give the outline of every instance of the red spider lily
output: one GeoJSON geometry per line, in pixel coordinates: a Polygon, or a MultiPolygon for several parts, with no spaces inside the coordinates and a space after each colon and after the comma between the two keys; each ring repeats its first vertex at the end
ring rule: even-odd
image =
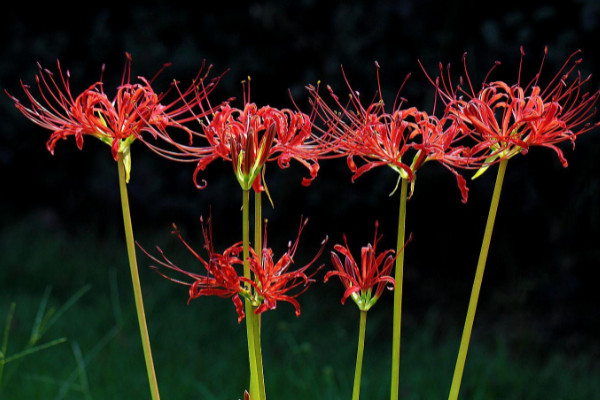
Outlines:
{"type": "Polygon", "coordinates": [[[404,99],[397,97],[390,112],[386,111],[381,92],[378,63],[377,67],[378,97],[366,107],[361,102],[358,92],[354,91],[344,76],[347,86],[351,93],[349,103],[344,106],[330,87],[328,88],[338,111],[327,105],[314,86],[307,87],[312,96],[315,112],[325,123],[327,132],[336,137],[337,150],[346,153],[349,168],[354,173],[352,179],[356,179],[369,170],[381,166],[389,166],[403,178],[413,181],[415,172],[427,161],[438,161],[452,171],[457,178],[464,202],[467,196],[465,181],[454,168],[473,164],[477,161],[471,156],[471,149],[459,143],[465,136],[455,123],[454,118],[447,116],[439,119],[413,107],[403,108],[404,99]],[[364,163],[358,167],[354,158],[360,158],[364,163]]]}
{"type": "Polygon", "coordinates": [[[336,137],[338,151],[347,155],[348,166],[354,174],[352,178],[354,180],[369,170],[382,165],[388,165],[405,177],[412,179],[412,169],[401,159],[409,149],[407,142],[414,129],[414,125],[409,122],[409,118],[417,112],[416,108],[401,109],[401,103],[394,106],[394,113],[386,113],[384,103],[382,99],[373,102],[365,108],[360,100],[359,93],[353,90],[344,75],[350,93],[349,105],[343,105],[338,97],[329,85],[328,90],[338,110],[331,109],[318,92],[318,87],[308,86],[308,90],[312,97],[315,112],[326,125],[327,132],[336,137]],[[366,163],[359,167],[355,164],[354,157],[362,158],[366,163]]]}
{"type": "Polygon", "coordinates": [[[312,118],[306,114],[288,109],[279,109],[268,106],[259,107],[254,103],[250,103],[249,86],[244,95],[243,108],[236,108],[227,103],[222,105],[210,116],[197,117],[202,124],[202,132],[190,132],[189,145],[181,144],[168,135],[160,135],[165,142],[174,147],[174,151],[158,146],[152,147],[157,153],[167,158],[177,161],[196,162],[197,166],[194,172],[194,181],[199,188],[205,188],[206,181],[198,182],[198,175],[214,160],[221,159],[231,162],[237,179],[244,190],[252,188],[257,191],[264,190],[260,175],[266,162],[277,161],[279,168],[287,168],[292,160],[298,161],[309,170],[310,177],[303,179],[302,184],[308,186],[317,175],[319,168],[318,160],[324,157],[330,150],[323,140],[312,133],[312,118]],[[193,139],[198,139],[203,143],[196,145],[193,139]]]}
{"type": "Polygon", "coordinates": [[[418,140],[411,143],[411,147],[417,152],[411,165],[411,170],[416,171],[425,163],[429,161],[437,161],[454,174],[457,180],[457,184],[461,192],[462,202],[466,203],[468,196],[468,189],[465,178],[455,168],[478,168],[487,157],[475,154],[476,150],[467,145],[461,143],[464,138],[460,125],[456,123],[455,119],[447,115],[439,118],[434,115],[430,115],[425,112],[417,112],[414,116],[415,120],[413,137],[418,140]]]}
{"type": "Polygon", "coordinates": [[[530,146],[544,146],[554,150],[563,166],[567,167],[567,161],[557,144],[569,140],[574,144],[577,136],[594,128],[599,124],[587,122],[595,115],[595,105],[600,95],[600,90],[593,93],[586,92],[583,87],[591,77],[584,79],[576,68],[582,61],[578,56],[579,50],[569,56],[553,79],[542,89],[539,82],[547,50],[546,46],[541,65],[536,75],[526,86],[521,86],[521,70],[524,52],[521,47],[521,62],[516,84],[510,85],[502,81],[486,82],[494,67],[488,73],[479,91],[474,90],[466,69],[466,57],[462,57],[468,84],[468,91],[460,86],[452,88],[449,76],[443,80],[439,90],[448,112],[456,117],[465,131],[479,142],[476,151],[485,151],[486,147],[491,149],[487,162],[477,174],[481,173],[493,162],[503,159],[507,159],[519,153],[526,154],[530,146]]]}
{"type": "Polygon", "coordinates": [[[264,247],[260,256],[255,253],[253,249],[250,249],[250,268],[254,275],[254,280],[253,285],[256,291],[257,302],[261,303],[255,311],[258,314],[268,310],[276,308],[277,301],[286,301],[294,306],[296,316],[300,316],[300,306],[298,302],[295,298],[306,291],[314,281],[312,277],[322,266],[316,269],[309,275],[306,274],[307,269],[320,257],[327,239],[324,240],[320,249],[312,260],[302,267],[294,270],[290,270],[293,263],[293,259],[298,246],[301,233],[308,221],[306,218],[301,224],[299,229],[298,236],[294,243],[290,243],[288,250],[276,263],[274,260],[272,249],[266,247],[266,231],[264,237],[264,247]],[[291,292],[298,288],[299,290],[292,293],[291,292]]]}
{"type": "MultiPolygon", "coordinates": [[[[311,122],[306,114],[294,113],[289,110],[281,110],[266,106],[259,108],[253,103],[247,103],[242,110],[225,105],[215,113],[208,125],[204,130],[204,135],[213,151],[199,160],[194,175],[195,180],[198,172],[205,169],[207,165],[217,158],[221,158],[232,162],[235,175],[243,189],[248,190],[252,187],[257,191],[262,190],[261,182],[258,178],[265,163],[279,158],[278,151],[287,158],[286,162],[281,161],[280,166],[286,165],[285,162],[289,163],[289,153],[281,152],[285,148],[278,146],[281,138],[287,139],[296,135],[303,138],[310,134],[311,122]]],[[[317,174],[318,164],[308,165],[312,178],[317,174]]]]}
{"type": "Polygon", "coordinates": [[[53,132],[46,146],[53,155],[58,140],[74,136],[79,150],[83,147],[84,135],[93,136],[110,145],[114,160],[118,160],[118,154],[122,153],[128,158],[130,144],[146,130],[155,134],[169,126],[183,127],[181,124],[197,116],[185,115],[206,98],[215,86],[218,78],[205,85],[204,80],[210,69],[202,76],[203,65],[193,84],[184,91],[179,91],[177,100],[167,104],[160,104],[168,92],[157,94],[151,86],[152,81],[168,64],[161,69],[151,81],[139,76],[139,83],[131,83],[131,56],[126,53],[126,62],[122,80],[115,97],[111,100],[104,91],[103,77],[76,97],[71,93],[69,71],[64,71],[57,60],[58,77],[38,64],[39,73],[35,76],[39,95],[37,99],[32,87],[20,83],[30,103],[29,107],[20,102],[16,97],[9,95],[15,103],[16,108],[34,123],[53,132]]]}
{"type": "Polygon", "coordinates": [[[377,236],[378,221],[376,223],[373,244],[369,244],[361,249],[360,267],[352,255],[345,234],[344,238],[344,246],[337,244],[331,254],[332,263],[335,269],[326,273],[323,281],[327,282],[331,276],[338,276],[346,289],[341,300],[343,305],[349,296],[358,306],[361,311],[367,311],[375,304],[382,294],[384,289],[388,287],[393,291],[395,284],[394,278],[390,275],[395,259],[394,250],[388,249],[378,255],[376,247],[382,236],[377,236]],[[335,251],[339,252],[345,259],[343,264],[335,251]]]}
{"type": "Polygon", "coordinates": [[[295,298],[304,292],[315,281],[311,278],[318,268],[310,276],[305,273],[322,253],[325,242],[313,260],[299,269],[291,270],[294,256],[298,246],[300,235],[307,221],[305,219],[300,228],[296,241],[290,245],[288,250],[276,263],[271,249],[266,247],[266,233],[265,237],[265,246],[260,257],[250,248],[249,266],[254,275],[253,279],[245,278],[241,272],[243,261],[242,257],[243,245],[239,242],[229,247],[222,253],[215,252],[213,246],[211,222],[209,220],[207,229],[203,224],[204,247],[208,254],[208,259],[204,259],[184,240],[176,227],[173,232],[206,270],[206,274],[190,272],[176,266],[163,252],[158,246],[157,249],[162,259],[151,255],[143,249],[144,253],[159,265],[191,278],[193,282],[187,282],[171,277],[154,267],[160,275],[176,283],[190,286],[189,293],[189,301],[198,297],[214,295],[225,298],[231,298],[238,314],[238,322],[242,321],[245,316],[243,303],[241,297],[247,298],[256,309],[256,314],[275,308],[278,301],[285,301],[290,303],[295,307],[296,315],[300,315],[300,306],[295,298]]]}
{"type": "Polygon", "coordinates": [[[240,254],[243,250],[242,243],[237,243],[225,250],[222,254],[214,251],[212,239],[212,229],[209,220],[208,229],[203,225],[204,247],[209,255],[207,261],[195,251],[183,238],[175,225],[173,232],[206,270],[206,274],[189,272],[176,266],[163,252],[158,246],[157,249],[163,260],[149,254],[149,253],[142,249],[153,261],[164,267],[191,278],[193,282],[188,282],[173,278],[154,267],[160,275],[176,283],[190,286],[188,302],[199,297],[214,295],[225,298],[231,298],[235,306],[238,317],[238,322],[242,321],[245,316],[244,307],[240,296],[247,297],[251,296],[246,287],[253,283],[239,275],[236,267],[243,264],[240,254]]]}

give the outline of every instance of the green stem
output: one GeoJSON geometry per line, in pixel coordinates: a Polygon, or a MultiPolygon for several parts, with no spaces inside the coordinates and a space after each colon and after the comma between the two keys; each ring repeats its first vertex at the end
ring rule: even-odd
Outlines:
{"type": "MultiPolygon", "coordinates": [[[[266,400],[262,362],[262,358],[257,315],[254,313],[255,309],[250,299],[245,299],[245,304],[246,324],[248,347],[250,370],[250,392],[252,400],[266,400]]],[[[249,196],[249,190],[243,190],[243,225],[243,256],[244,262],[243,267],[244,273],[244,277],[251,279],[251,274],[249,262],[250,249],[249,240],[249,205],[250,201],[249,196]]],[[[248,288],[250,292],[252,288],[248,288]]]]}
{"type": "Polygon", "coordinates": [[[251,277],[249,261],[249,242],[250,244],[249,236],[249,205],[250,201],[249,194],[249,190],[243,190],[242,218],[243,248],[243,271],[245,279],[251,277]]]}
{"type": "Polygon", "coordinates": [[[256,361],[256,386],[258,390],[256,398],[262,400],[266,400],[266,394],[264,382],[264,375],[263,368],[261,343],[260,326],[260,316],[255,314],[256,307],[252,307],[251,313],[253,316],[252,320],[252,324],[254,344],[254,353],[256,361]]]}
{"type": "Polygon", "coordinates": [[[408,183],[408,179],[402,179],[400,194],[399,220],[398,225],[397,250],[397,255],[395,267],[395,288],[394,292],[392,353],[391,382],[391,400],[397,400],[399,393],[399,379],[400,357],[401,325],[402,293],[404,258],[405,227],[406,213],[406,207],[408,183]]]}
{"type": "Polygon", "coordinates": [[[362,369],[364,350],[364,346],[366,326],[367,311],[361,310],[360,313],[359,334],[357,354],[354,381],[352,400],[359,400],[362,369]]]}
{"type": "MultiPolygon", "coordinates": [[[[261,192],[255,190],[254,209],[254,249],[256,254],[260,257],[262,257],[263,236],[262,227],[262,197],[261,192]]],[[[260,336],[261,320],[262,320],[261,315],[257,315],[258,323],[258,333],[260,336]]]]}
{"type": "Polygon", "coordinates": [[[471,294],[458,355],[450,391],[449,396],[449,400],[457,400],[462,379],[475,316],[479,296],[493,230],[507,164],[507,159],[500,161],[486,225],[471,294]]]}
{"type": "Polygon", "coordinates": [[[123,216],[127,249],[137,314],[148,377],[152,399],[156,400],[160,399],[155,371],[152,356],[144,309],[141,286],[139,278],[135,249],[135,244],[133,234],[127,190],[126,181],[126,176],[122,153],[119,153],[118,169],[119,173],[119,183],[123,216]]]}
{"type": "Polygon", "coordinates": [[[261,192],[255,191],[254,216],[254,248],[257,255],[263,254],[262,253],[262,199],[261,192]]]}

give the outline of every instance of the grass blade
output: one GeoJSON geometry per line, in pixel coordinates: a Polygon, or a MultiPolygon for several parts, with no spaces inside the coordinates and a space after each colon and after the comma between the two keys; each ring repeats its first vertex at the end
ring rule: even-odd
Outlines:
{"type": "Polygon", "coordinates": [[[63,338],[56,339],[38,346],[30,347],[16,354],[9,357],[4,358],[3,363],[6,364],[13,361],[17,360],[31,354],[54,346],[63,343],[67,341],[67,339],[63,337],[63,338]]]}

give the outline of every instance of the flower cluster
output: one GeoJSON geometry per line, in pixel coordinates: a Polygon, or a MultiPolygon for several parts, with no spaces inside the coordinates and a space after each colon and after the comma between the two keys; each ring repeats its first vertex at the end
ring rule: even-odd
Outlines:
{"type": "Polygon", "coordinates": [[[313,131],[313,122],[310,116],[302,112],[265,106],[261,107],[250,101],[249,83],[245,91],[242,108],[233,107],[229,102],[221,105],[210,116],[198,117],[201,127],[199,132],[190,131],[189,144],[183,144],[164,132],[159,133],[163,146],[157,145],[151,146],[156,152],[173,160],[198,163],[194,172],[194,181],[199,189],[207,186],[205,181],[198,182],[198,174],[214,161],[220,159],[231,162],[235,176],[243,190],[253,189],[258,192],[265,190],[261,173],[265,173],[263,166],[268,162],[276,161],[279,168],[287,168],[293,159],[308,169],[310,176],[303,179],[302,184],[308,186],[317,175],[319,169],[318,160],[328,156],[332,146],[327,143],[324,137],[318,137],[313,131]]]}
{"type": "Polygon", "coordinates": [[[126,53],[126,63],[121,82],[117,89],[115,97],[111,100],[105,92],[102,77],[77,96],[72,95],[69,81],[70,73],[63,70],[57,60],[58,77],[38,64],[38,73],[35,80],[40,99],[35,97],[33,88],[23,83],[21,85],[30,105],[25,105],[17,98],[9,94],[15,103],[16,108],[34,123],[52,132],[47,143],[48,149],[53,155],[57,141],[73,136],[79,149],[83,147],[84,136],[93,136],[110,146],[113,158],[118,161],[120,153],[124,158],[128,177],[131,166],[130,161],[130,145],[136,139],[141,138],[143,132],[150,132],[155,136],[169,127],[181,127],[199,112],[195,110],[206,98],[214,88],[220,78],[216,78],[205,84],[204,80],[210,71],[210,66],[206,72],[202,66],[192,85],[183,91],[178,89],[178,96],[173,102],[165,103],[166,92],[159,94],[155,92],[151,85],[158,72],[151,81],[139,76],[139,83],[131,83],[131,56],[126,53]]]}
{"type": "Polygon", "coordinates": [[[243,263],[243,247],[241,242],[236,243],[226,249],[221,253],[215,251],[213,245],[211,221],[207,227],[202,220],[203,243],[208,257],[204,258],[187,243],[175,225],[173,232],[186,248],[203,266],[204,272],[191,272],[176,266],[158,246],[159,259],[140,247],[154,262],[163,267],[188,277],[192,281],[184,281],[170,276],[157,267],[153,267],[164,277],[176,283],[189,286],[189,301],[200,297],[213,295],[232,299],[238,315],[238,322],[242,321],[245,316],[242,298],[248,299],[255,309],[256,315],[275,308],[278,301],[286,301],[294,306],[296,315],[300,316],[300,306],[296,298],[306,290],[314,281],[312,277],[321,267],[317,268],[307,275],[307,271],[323,252],[325,240],[315,257],[308,263],[297,269],[291,269],[302,231],[307,222],[306,218],[301,225],[296,240],[288,246],[288,250],[276,261],[272,249],[266,246],[266,239],[260,255],[250,249],[249,263],[254,279],[243,276],[242,271],[243,263]]]}
{"type": "MultiPolygon", "coordinates": [[[[574,145],[577,136],[588,131],[599,125],[588,122],[595,115],[595,106],[600,95],[600,90],[590,94],[583,89],[590,77],[584,78],[576,68],[581,61],[577,52],[570,55],[554,77],[543,90],[539,83],[547,50],[537,73],[524,87],[521,81],[522,64],[525,53],[521,47],[521,63],[516,83],[511,85],[503,81],[488,82],[486,77],[478,91],[474,89],[466,69],[466,55],[462,57],[465,65],[467,87],[460,86],[452,87],[449,70],[445,75],[440,67],[441,82],[436,83],[439,94],[446,106],[446,113],[451,116],[461,131],[478,142],[473,147],[473,153],[487,153],[488,157],[477,175],[481,173],[493,163],[503,159],[508,159],[519,153],[525,154],[531,146],[543,146],[554,150],[563,166],[567,167],[567,161],[557,144],[568,140],[574,145]]],[[[487,76],[490,77],[492,70],[500,63],[496,63],[487,76]]]]}
{"type": "Polygon", "coordinates": [[[255,277],[255,282],[251,284],[255,290],[255,296],[260,304],[255,312],[257,313],[276,308],[276,301],[285,301],[294,305],[296,317],[300,315],[300,305],[294,298],[304,292],[314,281],[313,276],[322,266],[315,268],[308,276],[305,271],[313,265],[320,256],[324,248],[327,238],[323,241],[319,250],[312,260],[303,266],[294,270],[290,270],[298,245],[300,236],[308,220],[304,219],[300,226],[297,238],[294,242],[288,244],[288,249],[278,261],[274,260],[273,251],[266,244],[266,231],[264,237],[264,242],[261,256],[257,254],[250,248],[250,268],[255,277]]]}
{"type": "Polygon", "coordinates": [[[466,135],[448,114],[440,118],[413,107],[403,108],[404,99],[397,97],[391,111],[387,111],[381,93],[379,73],[379,66],[377,63],[378,99],[365,106],[361,101],[359,93],[352,88],[346,78],[346,83],[350,93],[348,106],[342,103],[331,87],[327,88],[334,103],[333,109],[319,93],[319,87],[310,85],[306,87],[311,95],[315,111],[324,124],[324,131],[335,138],[338,152],[345,155],[354,180],[373,168],[389,165],[401,178],[414,182],[416,172],[425,162],[434,160],[439,162],[455,174],[465,203],[467,199],[467,189],[465,180],[454,168],[469,168],[482,163],[486,156],[475,156],[469,147],[462,144],[466,135]],[[362,164],[357,166],[356,159],[360,159],[362,164]]]}
{"type": "MultiPolygon", "coordinates": [[[[440,116],[413,107],[404,107],[406,101],[398,94],[390,110],[386,109],[381,89],[380,68],[376,62],[377,88],[375,99],[366,105],[344,76],[350,99],[345,105],[331,87],[327,87],[333,106],[319,93],[319,86],[306,86],[313,106],[310,115],[298,110],[260,106],[250,101],[250,80],[244,82],[242,108],[233,107],[230,99],[213,108],[207,98],[222,77],[206,80],[211,69],[202,67],[191,85],[183,91],[175,82],[176,99],[165,104],[166,93],[157,94],[152,87],[153,79],[139,77],[137,83],[131,80],[131,57],[128,53],[122,79],[112,100],[105,93],[102,78],[75,97],[71,92],[68,72],[57,62],[57,75],[40,66],[36,76],[37,98],[32,87],[21,83],[29,105],[10,95],[19,111],[36,124],[52,132],[46,146],[52,154],[58,141],[73,135],[80,150],[86,135],[95,137],[109,145],[114,160],[123,157],[129,177],[131,143],[138,138],[152,150],[171,160],[195,162],[194,181],[200,189],[206,185],[205,181],[198,182],[198,175],[218,158],[230,162],[242,190],[265,190],[264,174],[266,162],[276,162],[280,168],[287,168],[294,159],[309,170],[309,175],[301,181],[306,186],[318,175],[320,158],[345,157],[354,180],[376,167],[389,166],[403,179],[414,183],[417,171],[428,161],[437,161],[454,174],[461,192],[463,203],[467,200],[468,188],[460,170],[477,170],[476,177],[495,163],[528,151],[532,145],[552,148],[566,167],[567,162],[558,144],[567,140],[574,143],[577,136],[598,126],[588,122],[594,114],[600,92],[588,93],[583,87],[590,78],[582,78],[576,67],[581,61],[577,52],[571,55],[544,90],[540,84],[544,60],[533,79],[523,87],[520,66],[516,84],[487,80],[498,63],[491,69],[479,90],[475,89],[468,74],[465,56],[465,78],[454,85],[449,71],[440,66],[439,76],[432,78],[426,73],[444,107],[440,116]],[[189,140],[187,144],[174,139],[171,128],[182,129],[189,140]],[[188,126],[191,121],[201,128],[197,132],[188,126]],[[144,132],[150,133],[150,137],[142,137],[144,132]]],[[[287,271],[297,247],[297,241],[277,263],[266,247],[261,254],[251,253],[250,264],[254,279],[239,277],[234,267],[243,262],[239,242],[220,255],[212,250],[210,238],[205,237],[210,260],[203,262],[208,275],[192,275],[190,298],[211,294],[233,298],[239,314],[243,313],[239,296],[261,298],[261,311],[272,308],[277,300],[289,301],[299,310],[292,297],[286,296],[282,288],[310,282],[301,268],[292,274],[287,271]]],[[[338,245],[336,249],[353,265],[349,250],[338,245]]],[[[341,262],[336,255],[332,260],[339,273],[341,262]]],[[[165,258],[164,262],[172,269],[177,269],[165,258]]],[[[355,284],[348,294],[357,290],[355,284]]]]}
{"type": "MultiPolygon", "coordinates": [[[[80,150],[86,135],[96,137],[110,146],[113,159],[123,157],[129,177],[131,143],[139,138],[152,150],[167,158],[195,162],[194,180],[199,188],[207,184],[198,180],[198,174],[215,160],[222,159],[231,163],[235,176],[243,190],[264,191],[264,165],[275,160],[280,168],[287,168],[294,159],[310,171],[301,183],[308,185],[318,174],[320,158],[345,157],[354,179],[379,166],[389,166],[403,178],[413,183],[418,169],[428,161],[438,161],[455,175],[464,203],[468,193],[465,179],[458,170],[475,169],[479,175],[494,163],[528,151],[532,145],[552,148],[566,167],[567,162],[558,144],[567,140],[574,142],[577,136],[599,125],[590,123],[600,92],[588,93],[582,88],[589,78],[582,78],[576,68],[580,61],[577,51],[571,55],[545,89],[539,85],[544,61],[533,79],[523,87],[521,83],[521,65],[515,84],[485,79],[478,91],[474,89],[465,64],[466,78],[454,87],[450,72],[440,67],[439,77],[429,78],[444,106],[443,115],[439,116],[411,107],[404,107],[405,100],[398,95],[389,112],[382,97],[379,67],[377,63],[377,96],[366,105],[344,76],[349,94],[349,102],[345,105],[328,85],[328,91],[333,103],[331,107],[319,92],[319,86],[306,86],[313,106],[310,116],[304,112],[258,105],[250,101],[250,81],[244,82],[243,108],[234,108],[228,100],[213,108],[207,98],[221,77],[206,81],[210,67],[204,73],[204,64],[191,86],[182,91],[175,82],[177,98],[169,103],[164,103],[166,93],[157,94],[152,87],[153,79],[140,78],[135,84],[131,79],[131,58],[128,53],[122,79],[113,100],[106,95],[102,78],[77,96],[72,95],[69,82],[70,74],[57,63],[58,76],[40,66],[36,79],[39,98],[35,97],[33,88],[21,83],[30,106],[11,96],[18,110],[35,123],[51,131],[47,147],[53,154],[57,141],[73,135],[80,150]],[[190,139],[186,144],[176,141],[168,128],[181,128],[190,139]],[[197,132],[185,125],[189,122],[197,122],[201,129],[197,132]],[[142,138],[143,132],[149,132],[152,138],[142,138]],[[324,126],[316,126],[317,117],[324,126]]],[[[259,255],[251,253],[251,264],[255,279],[235,278],[234,266],[242,262],[239,255],[241,244],[234,245],[220,255],[208,247],[209,261],[204,262],[208,275],[196,279],[190,291],[192,298],[208,294],[233,297],[239,312],[241,303],[234,299],[239,295],[250,296],[250,288],[264,300],[261,309],[271,308],[277,299],[293,302],[281,293],[276,295],[278,284],[271,285],[276,279],[309,281],[301,270],[291,275],[285,271],[295,252],[297,241],[277,264],[267,248],[259,255]]],[[[334,266],[341,266],[338,257],[333,257],[334,266]]]]}
{"type": "Polygon", "coordinates": [[[316,112],[325,125],[324,131],[336,138],[337,151],[346,155],[354,180],[371,169],[381,166],[389,166],[404,179],[414,180],[417,171],[426,161],[438,161],[456,176],[464,203],[467,199],[466,181],[456,169],[477,169],[476,177],[493,164],[521,152],[526,153],[530,146],[542,146],[551,148],[557,153],[562,165],[567,166],[563,153],[556,145],[567,140],[574,142],[577,136],[598,126],[588,122],[594,114],[600,92],[588,93],[582,88],[590,78],[583,78],[575,69],[581,60],[576,58],[577,52],[570,56],[544,90],[539,85],[543,62],[537,74],[525,87],[521,86],[521,66],[516,84],[510,85],[504,81],[483,82],[480,91],[475,91],[466,72],[467,89],[460,84],[453,87],[449,72],[440,67],[440,76],[434,79],[428,76],[445,106],[441,118],[413,107],[403,108],[404,99],[398,96],[390,112],[386,111],[379,81],[379,66],[377,64],[378,98],[365,106],[360,100],[359,92],[353,90],[346,78],[345,81],[350,92],[348,105],[344,105],[330,86],[328,90],[335,106],[330,106],[320,94],[318,86],[308,86],[316,112]],[[354,158],[362,159],[363,165],[357,166],[354,158]]]}
{"type": "Polygon", "coordinates": [[[335,245],[331,255],[331,262],[335,269],[326,273],[324,279],[325,283],[333,276],[338,276],[346,289],[341,300],[343,305],[349,296],[357,305],[361,311],[368,311],[377,301],[381,296],[385,288],[394,289],[395,283],[391,273],[395,259],[394,250],[389,249],[377,255],[377,245],[381,237],[377,235],[378,224],[376,221],[373,243],[361,248],[360,266],[353,257],[345,235],[344,236],[344,245],[335,245]],[[336,252],[345,257],[343,263],[336,252]]]}
{"type": "MultiPolygon", "coordinates": [[[[324,281],[336,275],[345,287],[341,302],[351,297],[361,311],[359,341],[353,398],[358,399],[367,311],[378,301],[384,290],[402,286],[407,190],[409,181],[413,192],[418,170],[428,162],[438,162],[455,176],[464,203],[469,193],[463,171],[475,171],[473,179],[493,165],[500,163],[469,308],[475,310],[492,232],[507,160],[536,146],[552,148],[565,168],[568,162],[558,144],[568,140],[574,145],[576,137],[600,125],[592,122],[600,92],[589,93],[583,88],[590,78],[583,78],[577,69],[580,61],[577,51],[569,57],[545,88],[540,84],[545,56],[534,79],[523,85],[521,75],[524,52],[521,48],[521,62],[515,83],[488,80],[498,63],[493,66],[478,89],[473,85],[463,56],[465,74],[455,86],[449,68],[439,67],[439,76],[433,78],[421,67],[435,91],[435,101],[432,112],[405,106],[406,100],[399,96],[406,78],[391,108],[384,102],[380,78],[380,67],[376,62],[377,84],[375,99],[365,104],[343,75],[350,99],[345,104],[331,87],[327,86],[329,101],[320,94],[320,86],[307,85],[312,111],[308,114],[300,110],[258,105],[250,101],[250,80],[244,82],[242,107],[236,108],[230,98],[213,107],[208,98],[222,77],[207,79],[211,69],[202,67],[190,86],[183,90],[175,80],[167,92],[157,93],[152,86],[155,78],[131,80],[131,58],[128,54],[122,79],[112,100],[105,92],[102,77],[77,96],[71,93],[69,73],[57,62],[57,75],[39,65],[34,88],[21,83],[28,105],[9,94],[19,112],[36,124],[51,131],[46,148],[53,154],[58,141],[73,136],[80,150],[86,135],[94,137],[110,146],[112,158],[119,162],[119,178],[125,230],[137,310],[153,399],[158,399],[158,390],[153,368],[136,263],[126,186],[131,170],[130,144],[138,139],[154,152],[170,160],[196,163],[192,179],[199,189],[208,184],[198,176],[214,161],[221,159],[230,164],[243,193],[242,214],[242,240],[220,252],[214,250],[211,222],[201,224],[206,256],[201,256],[183,237],[175,225],[173,232],[203,268],[197,272],[178,267],[157,247],[158,257],[142,249],[158,266],[153,266],[164,278],[189,287],[189,301],[204,296],[216,296],[232,299],[240,323],[246,317],[250,368],[250,393],[246,392],[244,398],[265,399],[259,314],[276,308],[278,301],[293,305],[296,316],[300,316],[300,305],[296,298],[307,290],[320,267],[309,270],[323,252],[327,238],[310,262],[299,268],[293,267],[300,236],[308,221],[302,218],[296,241],[289,242],[287,251],[278,259],[266,244],[266,229],[262,232],[261,192],[266,191],[265,166],[272,162],[284,170],[295,160],[309,171],[301,183],[307,187],[318,175],[320,159],[345,157],[354,181],[372,169],[386,165],[397,173],[401,188],[397,249],[376,253],[380,238],[376,221],[373,242],[362,248],[359,262],[353,256],[345,235],[342,244],[335,245],[331,254],[333,269],[325,274],[324,281]],[[254,249],[250,247],[250,190],[255,192],[254,249]],[[435,111],[439,100],[444,105],[440,113],[435,111]],[[175,100],[167,101],[167,95],[174,92],[175,100]],[[172,271],[184,277],[171,277],[172,271]]],[[[392,399],[397,398],[400,349],[401,290],[396,290],[394,298],[392,368],[392,399]]],[[[451,399],[457,397],[475,312],[469,311],[451,391],[451,399]]]]}

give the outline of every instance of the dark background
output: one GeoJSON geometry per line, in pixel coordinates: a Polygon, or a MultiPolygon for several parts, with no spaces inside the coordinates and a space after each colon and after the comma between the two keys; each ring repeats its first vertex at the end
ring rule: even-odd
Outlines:
{"type": "MultiPolygon", "coordinates": [[[[2,10],[0,82],[3,88],[21,99],[20,80],[33,85],[37,62],[54,71],[57,58],[70,72],[74,93],[97,81],[104,63],[107,93],[121,80],[126,51],[133,55],[133,75],[152,76],[166,62],[173,63],[156,81],[157,88],[167,87],[171,79],[191,80],[204,59],[219,73],[229,69],[212,98],[215,102],[231,96],[242,97],[241,80],[252,77],[252,100],[261,105],[292,107],[288,89],[302,108],[308,106],[303,86],[320,80],[345,93],[339,66],[342,64],[351,82],[367,99],[375,90],[375,60],[381,65],[382,85],[390,105],[407,72],[413,74],[402,93],[410,105],[431,109],[433,95],[417,61],[434,73],[439,62],[452,63],[455,72],[462,71],[461,57],[466,51],[471,79],[480,81],[497,59],[503,63],[494,76],[514,83],[518,70],[521,46],[525,47],[525,70],[537,71],[546,45],[549,50],[544,67],[548,80],[571,52],[583,50],[582,74],[593,74],[588,91],[599,89],[600,2],[592,0],[552,2],[497,2],[413,0],[331,2],[308,0],[302,1],[202,2],[197,10],[160,1],[110,8],[95,2],[89,10],[36,7],[2,10]]],[[[596,273],[600,260],[599,167],[600,141],[597,130],[579,138],[574,152],[568,143],[563,147],[570,166],[564,170],[552,150],[535,148],[525,157],[517,157],[509,163],[478,316],[484,333],[520,334],[526,331],[553,348],[597,353],[600,318],[596,273]]],[[[48,135],[17,112],[6,95],[0,103],[0,222],[4,227],[23,221],[48,229],[93,233],[99,240],[121,226],[116,167],[105,145],[89,137],[81,152],[72,140],[60,142],[53,157],[44,149],[48,135]]],[[[408,325],[434,308],[458,326],[465,310],[495,176],[495,168],[471,183],[469,202],[463,206],[454,177],[439,165],[427,165],[420,173],[414,196],[409,202],[407,228],[414,236],[406,252],[406,309],[408,325]]],[[[395,246],[398,197],[389,197],[397,181],[392,171],[381,169],[370,172],[353,184],[344,160],[323,162],[318,178],[309,189],[299,185],[305,170],[295,163],[285,172],[269,167],[266,178],[276,208],[264,207],[274,233],[268,237],[276,245],[294,237],[301,214],[310,217],[304,248],[309,256],[326,234],[336,244],[345,231],[356,248],[372,239],[373,220],[380,219],[385,248],[395,246]]],[[[209,186],[200,192],[192,184],[193,165],[181,165],[158,158],[137,142],[133,147],[132,179],[129,188],[135,230],[166,234],[172,221],[197,236],[199,216],[212,210],[216,237],[230,243],[239,239],[239,190],[228,165],[217,161],[204,174],[209,186]]],[[[10,290],[10,282],[1,282],[2,290],[10,290]]]]}

